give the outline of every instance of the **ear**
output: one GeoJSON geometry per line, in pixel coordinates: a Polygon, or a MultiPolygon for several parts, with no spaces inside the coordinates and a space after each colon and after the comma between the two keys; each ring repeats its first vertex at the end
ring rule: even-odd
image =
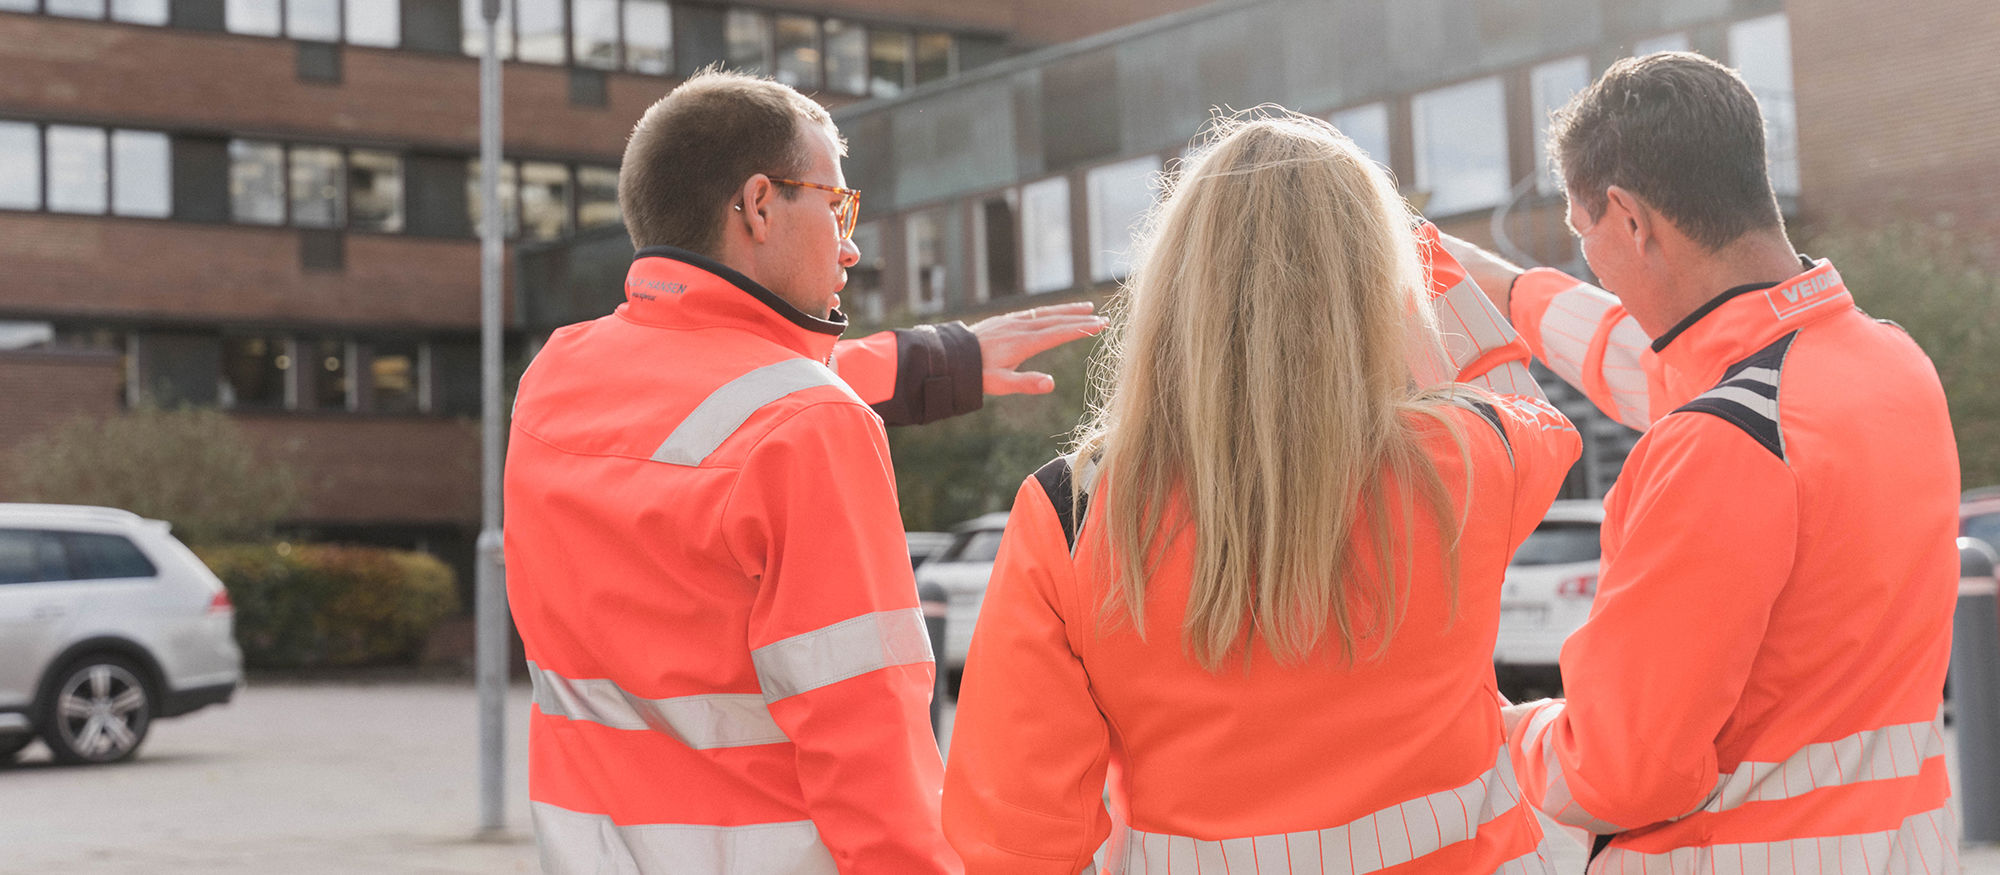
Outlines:
{"type": "Polygon", "coordinates": [[[1641,198],[1620,186],[1612,185],[1607,190],[1606,220],[1616,221],[1617,231],[1628,236],[1637,251],[1645,251],[1649,246],[1656,245],[1661,217],[1641,198]]]}
{"type": "Polygon", "coordinates": [[[770,212],[772,201],[777,195],[777,187],[765,174],[755,174],[744,183],[733,202],[727,221],[740,224],[754,241],[760,244],[768,242],[771,231],[770,212]]]}

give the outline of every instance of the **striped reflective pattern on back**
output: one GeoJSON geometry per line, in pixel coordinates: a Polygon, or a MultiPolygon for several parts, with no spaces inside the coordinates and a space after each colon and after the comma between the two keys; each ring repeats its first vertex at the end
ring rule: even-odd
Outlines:
{"type": "Polygon", "coordinates": [[[866,614],[753,649],[751,656],[765,700],[772,702],[887,667],[932,662],[933,656],[920,607],[866,614]]]}
{"type": "Polygon", "coordinates": [[[676,739],[694,749],[713,749],[777,743],[789,740],[769,715],[764,696],[757,694],[709,694],[653,699],[633,695],[607,679],[571,679],[542,668],[532,661],[528,663],[535,704],[544,715],[599,724],[615,729],[656,731],[676,739]]]}
{"type": "Polygon", "coordinates": [[[1927,761],[1945,755],[1941,716],[1931,721],[1896,725],[1860,732],[1832,742],[1811,744],[1780,762],[1742,762],[1732,772],[1721,774],[1715,794],[1700,810],[1720,813],[1750,802],[1776,801],[1801,796],[1819,788],[1918,776],[1927,761]]]}
{"type": "Polygon", "coordinates": [[[808,359],[796,358],[781,361],[752,370],[715,389],[680,423],[651,456],[652,461],[685,466],[698,466],[754,414],[766,405],[792,393],[823,386],[837,388],[857,403],[861,403],[851,388],[826,366],[808,359]]]}
{"type": "Polygon", "coordinates": [[[673,824],[615,824],[608,816],[574,811],[535,801],[530,805],[544,875],[835,875],[838,869],[811,820],[737,826],[673,824]]]}
{"type": "MultiPolygon", "coordinates": [[[[1518,805],[1520,796],[1507,752],[1502,748],[1493,767],[1469,784],[1403,802],[1334,828],[1212,841],[1136,830],[1119,824],[1107,846],[1105,871],[1121,875],[1213,872],[1234,875],[1284,873],[1335,873],[1363,875],[1415,860],[1452,844],[1472,839],[1480,828],[1518,805]]],[[[1496,872],[1511,875],[1538,875],[1552,871],[1538,853],[1531,853],[1504,865],[1496,872]]]]}
{"type": "Polygon", "coordinates": [[[1669,852],[1647,854],[1613,846],[1595,860],[1589,868],[1590,875],[1945,875],[1959,872],[1958,850],[1959,826],[1949,805],[1910,816],[1896,829],[1869,833],[1763,842],[1679,848],[1669,852]]]}

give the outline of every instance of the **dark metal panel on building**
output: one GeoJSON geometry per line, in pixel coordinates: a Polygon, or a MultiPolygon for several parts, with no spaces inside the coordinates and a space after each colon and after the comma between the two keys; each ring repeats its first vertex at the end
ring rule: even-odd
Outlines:
{"type": "Polygon", "coordinates": [[[230,164],[227,141],[219,138],[175,136],[171,150],[173,171],[172,184],[173,199],[172,216],[177,219],[206,222],[224,222],[230,220],[230,164]]]}
{"type": "Polygon", "coordinates": [[[339,84],[342,80],[342,50],[340,45],[332,43],[301,41],[296,42],[296,77],[302,82],[329,84],[339,84]]]}
{"type": "Polygon", "coordinates": [[[401,0],[401,43],[403,48],[428,51],[458,53],[463,51],[462,17],[457,0],[401,0]]]}
{"type": "Polygon", "coordinates": [[[587,231],[561,245],[523,246],[516,250],[516,287],[522,294],[517,311],[521,316],[523,327],[532,335],[546,334],[558,327],[607,315],[623,302],[624,279],[635,252],[622,225],[587,231]]]}
{"type": "Polygon", "coordinates": [[[178,28],[221,32],[225,30],[225,0],[169,0],[169,22],[172,27],[178,28]]]}
{"type": "Polygon", "coordinates": [[[687,77],[712,63],[726,63],[726,14],[724,8],[698,5],[676,5],[673,10],[674,54],[677,75],[687,77]]]}
{"type": "Polygon", "coordinates": [[[211,406],[217,403],[219,392],[218,374],[222,373],[221,347],[218,337],[212,334],[186,334],[148,333],[137,338],[137,355],[138,392],[142,401],[167,409],[181,405],[211,406]]]}
{"type": "MultiPolygon", "coordinates": [[[[894,151],[890,166],[896,180],[884,205],[893,208],[917,205],[963,192],[1007,184],[1015,177],[1013,97],[1008,80],[993,79],[959,88],[949,100],[930,100],[903,105],[889,112],[889,135],[876,147],[894,151]]],[[[1115,141],[1115,126],[1110,133],[1115,141]]]]}
{"type": "Polygon", "coordinates": [[[408,233],[425,236],[448,237],[466,237],[472,234],[468,195],[468,163],[462,156],[442,156],[411,154],[405,157],[405,204],[408,233]]]}

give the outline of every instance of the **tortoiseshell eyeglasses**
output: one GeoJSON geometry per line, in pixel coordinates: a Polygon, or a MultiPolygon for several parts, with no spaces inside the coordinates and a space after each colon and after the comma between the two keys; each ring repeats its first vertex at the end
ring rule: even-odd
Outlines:
{"type": "Polygon", "coordinates": [[[845,240],[850,238],[858,220],[860,194],[858,190],[805,181],[781,178],[769,178],[772,183],[815,189],[840,194],[841,200],[834,210],[837,216],[840,239],[845,240]]]}

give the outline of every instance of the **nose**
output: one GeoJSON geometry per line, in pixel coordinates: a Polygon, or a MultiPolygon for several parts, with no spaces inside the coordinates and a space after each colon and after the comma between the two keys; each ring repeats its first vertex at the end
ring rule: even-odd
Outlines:
{"type": "Polygon", "coordinates": [[[843,269],[855,266],[859,260],[859,252],[858,245],[850,238],[841,241],[840,253],[838,262],[843,269]]]}

